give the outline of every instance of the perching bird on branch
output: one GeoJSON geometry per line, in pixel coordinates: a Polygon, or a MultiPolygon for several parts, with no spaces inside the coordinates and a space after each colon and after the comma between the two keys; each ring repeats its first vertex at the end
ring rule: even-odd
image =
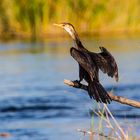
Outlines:
{"type": "Polygon", "coordinates": [[[66,30],[72,38],[74,41],[76,45],[70,49],[70,53],[73,58],[79,63],[79,80],[77,81],[81,82],[84,79],[88,84],[88,93],[90,97],[91,98],[95,99],[97,102],[110,103],[111,99],[107,92],[101,84],[100,85],[99,78],[99,69],[103,72],[108,74],[108,76],[113,77],[115,77],[116,81],[118,81],[118,68],[114,58],[113,57],[107,49],[103,47],[99,47],[101,51],[100,53],[96,53],[88,51],[82,44],[76,31],[73,25],[69,23],[63,23],[59,24],[53,24],[66,30]]]}

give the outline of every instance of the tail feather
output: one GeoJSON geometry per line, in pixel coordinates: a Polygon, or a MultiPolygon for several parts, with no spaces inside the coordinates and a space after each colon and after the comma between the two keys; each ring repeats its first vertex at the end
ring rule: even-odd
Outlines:
{"type": "Polygon", "coordinates": [[[100,83],[95,81],[91,81],[88,86],[88,93],[91,99],[92,97],[94,99],[98,102],[102,102],[106,104],[109,103],[109,105],[111,101],[112,101],[106,90],[104,88],[100,83]]]}
{"type": "Polygon", "coordinates": [[[89,90],[88,88],[89,91],[88,92],[91,99],[93,98],[94,99],[98,102],[100,102],[100,99],[98,94],[96,93],[98,92],[96,88],[96,86],[90,86],[89,90]],[[94,95],[93,93],[94,90],[94,95]]]}
{"type": "Polygon", "coordinates": [[[103,103],[107,103],[106,104],[111,102],[112,101],[110,97],[106,91],[100,83],[99,88],[100,90],[99,91],[102,95],[101,96],[103,103]]]}
{"type": "MultiPolygon", "coordinates": [[[[99,88],[96,86],[94,86],[95,95],[96,99],[97,102],[98,100],[101,104],[102,100],[101,97],[103,97],[99,95],[98,92],[99,92],[99,88]]],[[[91,92],[92,92],[92,91],[91,90],[91,92]]]]}
{"type": "Polygon", "coordinates": [[[98,91],[100,94],[101,101],[104,103],[107,103],[105,98],[104,97],[104,91],[102,90],[103,89],[98,86],[97,89],[98,87],[98,91]]]}

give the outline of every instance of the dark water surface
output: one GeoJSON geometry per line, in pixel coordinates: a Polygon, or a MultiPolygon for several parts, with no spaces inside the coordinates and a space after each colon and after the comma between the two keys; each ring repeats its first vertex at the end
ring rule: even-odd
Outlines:
{"type": "MultiPolygon", "coordinates": [[[[59,41],[42,41],[35,43],[20,41],[12,41],[5,43],[1,42],[0,45],[0,132],[7,132],[12,135],[7,140],[57,140],[58,138],[62,140],[80,140],[81,135],[75,130],[79,128],[84,129],[89,129],[91,120],[90,112],[95,104],[94,102],[90,100],[85,91],[80,90],[69,87],[63,84],[63,79],[76,79],[78,76],[78,68],[77,63],[73,60],[69,54],[69,50],[72,45],[71,40],[59,41]]],[[[100,78],[103,84],[107,90],[114,90],[114,94],[123,96],[140,101],[140,38],[135,38],[111,39],[105,38],[107,39],[83,39],[88,49],[92,51],[99,51],[98,46],[102,45],[109,49],[115,57],[119,65],[120,81],[119,83],[115,83],[114,79],[109,78],[101,73],[100,78]]],[[[136,127],[137,134],[140,132],[140,110],[135,108],[113,102],[112,102],[109,108],[118,121],[122,123],[128,122],[136,127]]],[[[1,140],[6,138],[0,138],[1,140]]]]}

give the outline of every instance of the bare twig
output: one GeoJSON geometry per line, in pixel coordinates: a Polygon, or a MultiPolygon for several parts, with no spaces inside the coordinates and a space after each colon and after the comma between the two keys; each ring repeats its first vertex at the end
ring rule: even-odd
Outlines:
{"type": "MultiPolygon", "coordinates": [[[[109,93],[108,93],[112,100],[113,100],[122,104],[128,105],[131,106],[138,108],[140,108],[140,102],[133,100],[125,98],[125,97],[113,95],[110,91],[109,93]]],[[[82,89],[87,91],[88,90],[88,86],[86,85],[84,85],[75,81],[65,80],[64,79],[64,83],[68,85],[73,87],[82,89]]]]}
{"type": "Polygon", "coordinates": [[[98,135],[106,138],[111,139],[117,140],[117,138],[105,135],[102,133],[98,133],[93,131],[89,131],[78,129],[77,130],[78,132],[82,132],[85,136],[85,134],[94,135],[98,135]]]}

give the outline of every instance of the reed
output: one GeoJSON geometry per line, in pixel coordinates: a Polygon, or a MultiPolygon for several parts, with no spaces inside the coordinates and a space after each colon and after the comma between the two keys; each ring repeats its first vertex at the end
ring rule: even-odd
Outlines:
{"type": "Polygon", "coordinates": [[[87,135],[89,136],[89,140],[95,140],[93,139],[104,140],[108,139],[113,140],[137,140],[137,138],[135,134],[131,132],[135,130],[130,130],[128,125],[128,129],[127,130],[126,124],[125,126],[126,128],[122,128],[120,124],[115,118],[109,109],[106,104],[101,105],[101,104],[98,103],[96,109],[93,109],[92,114],[93,112],[92,118],[92,122],[93,122],[95,118],[97,123],[98,128],[94,126],[89,130],[85,130],[77,129],[77,131],[85,135],[87,135]],[[98,120],[97,122],[97,118],[93,117],[95,114],[98,118],[98,120]]]}
{"type": "Polygon", "coordinates": [[[11,0],[13,1],[6,0],[2,0],[0,6],[0,32],[3,36],[3,34],[9,34],[14,36],[19,35],[28,37],[29,36],[36,36],[54,35],[62,33],[60,30],[53,29],[52,23],[57,22],[57,23],[64,22],[70,22],[75,25],[79,32],[89,34],[98,34],[117,33],[140,32],[139,12],[140,14],[140,1],[138,0],[129,1],[125,0],[100,0],[102,1],[94,0],[76,0],[78,1],[69,0],[65,1],[61,0],[20,0],[11,0]]]}

